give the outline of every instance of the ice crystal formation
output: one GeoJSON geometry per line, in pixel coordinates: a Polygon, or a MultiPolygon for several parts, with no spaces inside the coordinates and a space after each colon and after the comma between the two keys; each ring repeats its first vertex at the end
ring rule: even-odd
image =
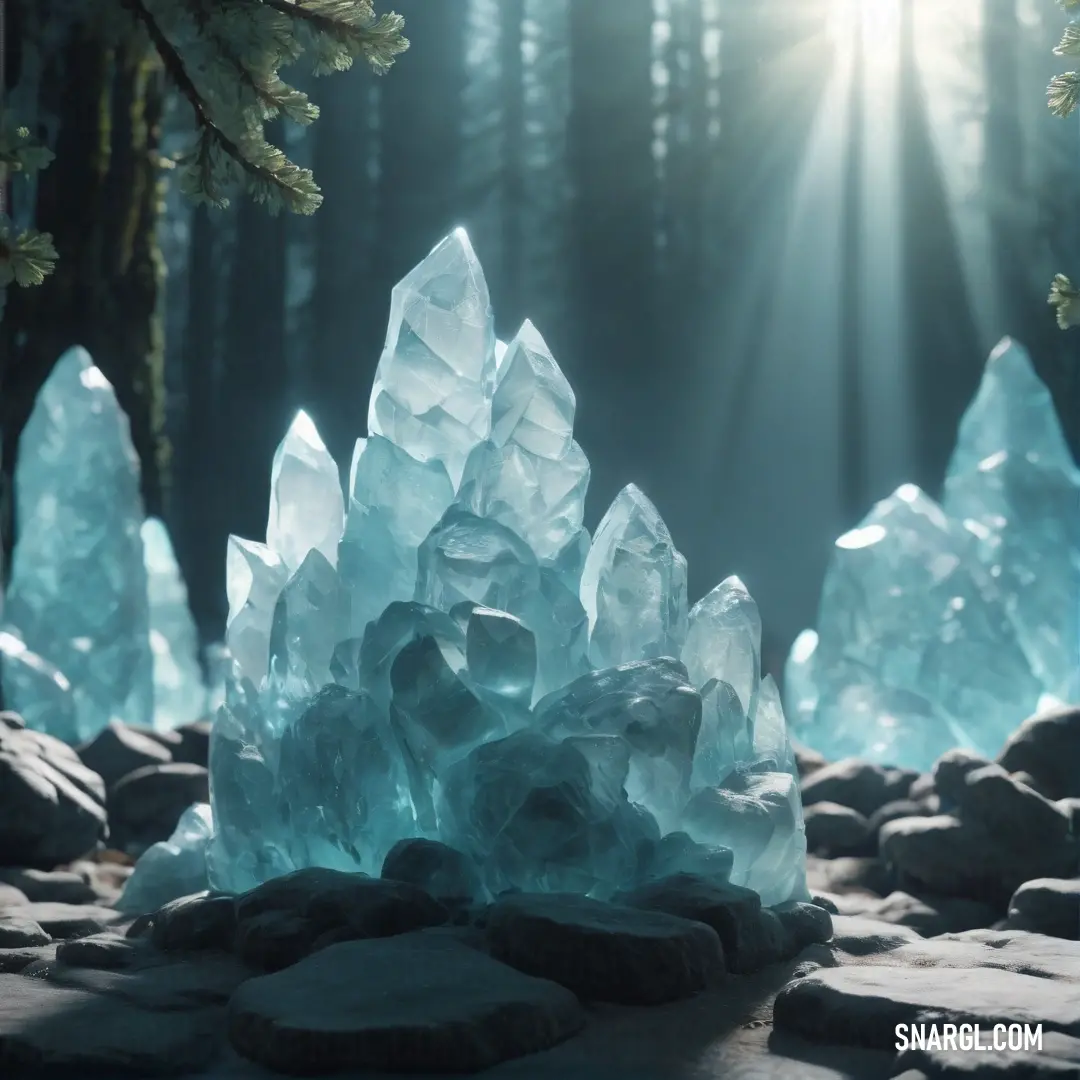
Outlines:
{"type": "Polygon", "coordinates": [[[805,630],[795,642],[786,669],[786,694],[795,734],[830,757],[853,755],[925,770],[947,748],[961,744],[993,757],[1016,725],[1041,705],[1080,698],[1080,478],[1048,392],[1021,346],[1006,339],[991,353],[979,390],[963,417],[947,472],[941,506],[910,483],[876,505],[858,527],[837,540],[823,587],[816,630],[805,630]]]}
{"type": "Polygon", "coordinates": [[[0,666],[6,703],[21,713],[29,726],[74,743],[92,737],[112,720],[169,729],[203,715],[206,695],[197,656],[197,640],[184,585],[164,523],[145,518],[140,492],[140,470],[127,419],[110,384],[82,347],[65,351],[41,389],[21,438],[14,482],[19,525],[0,641],[0,666]]]}
{"type": "Polygon", "coordinates": [[[367,438],[357,441],[344,494],[338,469],[308,416],[300,412],[274,457],[266,542],[229,538],[227,643],[235,662],[224,705],[215,718],[211,749],[212,837],[208,853],[210,883],[228,893],[311,864],[376,873],[392,844],[409,836],[437,838],[471,857],[492,894],[510,888],[570,891],[600,895],[654,874],[686,869],[747,884],[769,904],[804,895],[805,840],[795,767],[777,688],[760,670],[761,619],[741,581],[730,577],[688,611],[685,562],[653,504],[634,485],[620,491],[591,539],[581,523],[590,464],[573,436],[575,395],[537,330],[528,321],[508,345],[496,341],[484,275],[464,232],[457,229],[393,289],[388,335],[370,397],[367,438]]]}

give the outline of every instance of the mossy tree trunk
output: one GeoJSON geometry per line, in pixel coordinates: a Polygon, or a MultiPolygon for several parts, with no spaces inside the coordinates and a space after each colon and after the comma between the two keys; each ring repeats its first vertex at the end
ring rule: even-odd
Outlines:
{"type": "MultiPolygon", "coordinates": [[[[112,383],[131,424],[132,436],[142,463],[143,491],[148,513],[160,513],[166,492],[168,449],[163,436],[164,407],[163,344],[157,310],[162,271],[156,236],[160,199],[158,142],[164,90],[162,73],[155,56],[135,41],[110,42],[95,25],[75,25],[63,47],[44,59],[38,113],[59,121],[52,145],[57,158],[38,180],[34,225],[53,234],[60,257],[55,273],[39,288],[10,288],[0,331],[0,428],[3,440],[0,500],[6,520],[0,523],[8,547],[12,536],[12,480],[20,435],[38,392],[59,356],[71,345],[83,344],[112,383]]],[[[20,33],[18,19],[8,32],[20,33]]]]}

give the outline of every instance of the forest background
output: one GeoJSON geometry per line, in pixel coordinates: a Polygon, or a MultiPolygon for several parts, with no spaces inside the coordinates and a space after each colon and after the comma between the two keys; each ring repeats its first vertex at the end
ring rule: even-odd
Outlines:
{"type": "Polygon", "coordinates": [[[190,139],[190,115],[151,59],[32,15],[34,4],[13,0],[5,43],[7,99],[39,126],[58,158],[35,182],[13,186],[13,217],[52,230],[62,257],[59,271],[38,288],[12,291],[0,330],[0,412],[4,470],[13,468],[18,432],[57,350],[79,341],[91,350],[131,415],[149,509],[170,523],[203,637],[221,637],[226,534],[263,538],[271,454],[297,407],[306,408],[343,468],[365,426],[367,395],[385,333],[391,286],[455,225],[465,225],[487,273],[500,336],[507,340],[526,316],[539,327],[578,394],[578,437],[594,467],[586,523],[594,525],[617,490],[632,479],[654,499],[689,562],[692,599],[732,572],[741,575],[762,606],[772,669],[797,630],[811,622],[831,541],[902,481],[937,492],[958,421],[992,345],[1007,332],[1026,345],[1052,391],[1075,453],[1080,443],[1080,335],[1058,331],[1045,297],[1053,273],[1080,265],[1080,142],[1076,121],[1052,117],[1039,91],[1060,68],[1061,12],[1046,0],[403,0],[396,0],[412,46],[384,79],[360,65],[326,79],[293,78],[322,109],[309,128],[276,122],[267,134],[298,163],[312,168],[326,198],[314,216],[275,215],[243,198],[225,211],[191,206],[161,162],[190,139]]]}

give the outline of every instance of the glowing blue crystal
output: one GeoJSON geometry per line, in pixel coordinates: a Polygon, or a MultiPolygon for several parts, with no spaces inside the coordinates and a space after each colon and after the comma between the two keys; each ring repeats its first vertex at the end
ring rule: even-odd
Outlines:
{"type": "Polygon", "coordinates": [[[590,622],[589,657],[595,667],[611,666],[657,656],[678,656],[687,633],[687,568],[654,504],[632,483],[617,495],[597,529],[581,576],[581,598],[590,622]]]}
{"type": "Polygon", "coordinates": [[[416,589],[418,548],[449,507],[455,495],[444,465],[437,459],[421,462],[383,436],[373,435],[356,443],[349,480],[350,503],[345,530],[339,546],[339,571],[349,599],[349,628],[351,636],[362,637],[365,627],[392,602],[412,600],[416,589]]]}
{"type": "Polygon", "coordinates": [[[978,559],[988,567],[1000,590],[1033,673],[1045,691],[1065,701],[1080,699],[1080,602],[1062,602],[1062,597],[1080,598],[1080,475],[1063,434],[1048,389],[1035,374],[1026,351],[1007,338],[991,354],[980,388],[960,423],[957,444],[947,470],[943,507],[946,513],[962,522],[976,536],[978,559]]]}
{"type": "Polygon", "coordinates": [[[393,843],[414,835],[440,840],[472,858],[489,893],[509,888],[569,890],[603,896],[650,875],[686,870],[725,880],[730,872],[775,900],[804,896],[805,842],[790,745],[776,687],[760,677],[760,618],[743,585],[731,578],[695,607],[688,634],[686,567],[656,509],[636,487],[620,493],[592,539],[582,525],[590,465],[573,437],[575,397],[539,334],[528,322],[508,346],[494,341],[484,277],[461,231],[444,240],[393,292],[390,330],[372,392],[368,437],[357,442],[348,480],[348,514],[342,534],[334,467],[309,420],[290,431],[275,465],[274,506],[266,546],[230,538],[228,646],[237,660],[212,732],[210,772],[215,831],[207,852],[209,881],[233,892],[306,865],[376,872],[393,843]],[[301,462],[312,488],[289,482],[301,462]],[[744,846],[735,854],[717,836],[744,846]]]}
{"type": "Polygon", "coordinates": [[[207,712],[207,694],[199,658],[198,632],[188,604],[188,592],[175,556],[168,531],[162,520],[152,517],[145,520],[141,529],[148,586],[150,641],[153,658],[154,702],[154,723],[156,727],[168,729],[201,719],[207,712]]]}
{"type": "Polygon", "coordinates": [[[281,557],[265,545],[229,535],[226,556],[226,589],[229,608],[226,624],[226,646],[242,675],[259,685],[267,673],[272,622],[277,601],[288,578],[288,571],[281,557]]]}
{"type": "Polygon", "coordinates": [[[301,409],[275,453],[272,467],[270,504],[266,538],[267,546],[276,552],[289,571],[295,571],[311,550],[318,550],[331,565],[336,564],[338,546],[344,526],[344,504],[339,471],[309,416],[301,409]]]}
{"type": "Polygon", "coordinates": [[[114,905],[119,911],[132,915],[153,912],[175,899],[208,889],[207,850],[213,831],[211,808],[207,803],[197,803],[185,810],[168,840],[153,844],[139,857],[120,897],[114,905]]]}
{"type": "Polygon", "coordinates": [[[382,435],[420,461],[441,460],[456,486],[469,451],[491,431],[491,401],[496,369],[494,328],[488,290],[483,272],[464,230],[459,228],[441,242],[392,292],[388,335],[372,388],[368,417],[368,435],[382,435]]]}
{"type": "MultiPolygon", "coordinates": [[[[149,725],[153,717],[153,677],[146,573],[140,531],[144,518],[139,463],[131,441],[129,425],[110,384],[83,348],[65,351],[44,384],[20,438],[15,493],[19,532],[14,551],[5,617],[31,651],[64,673],[75,695],[75,737],[89,739],[113,719],[149,725]]],[[[5,683],[5,696],[12,708],[30,715],[40,706],[27,682],[5,683]]]]}
{"type": "Polygon", "coordinates": [[[945,749],[961,744],[993,757],[1016,725],[1045,701],[1077,695],[1080,569],[1080,474],[1072,461],[1048,393],[1021,348],[1006,339],[992,352],[979,390],[963,419],[946,480],[944,507],[910,484],[876,505],[861,525],[837,540],[823,589],[816,633],[799,636],[786,669],[787,693],[800,738],[830,757],[855,755],[926,770],[945,749]]]}

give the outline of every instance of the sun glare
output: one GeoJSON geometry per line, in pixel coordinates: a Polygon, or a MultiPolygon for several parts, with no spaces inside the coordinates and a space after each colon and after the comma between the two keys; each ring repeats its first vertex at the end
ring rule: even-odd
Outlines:
{"type": "Polygon", "coordinates": [[[831,34],[838,47],[845,51],[854,49],[856,45],[860,45],[867,59],[895,54],[900,20],[900,0],[834,0],[830,25],[831,34]]]}

